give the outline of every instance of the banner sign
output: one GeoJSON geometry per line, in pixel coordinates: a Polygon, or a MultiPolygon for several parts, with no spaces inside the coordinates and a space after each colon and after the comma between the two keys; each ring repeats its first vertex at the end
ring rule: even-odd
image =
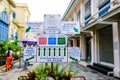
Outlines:
{"type": "Polygon", "coordinates": [[[25,60],[23,61],[30,62],[36,62],[36,47],[25,47],[24,50],[24,54],[22,55],[24,55],[23,59],[25,60]]]}
{"type": "Polygon", "coordinates": [[[58,14],[45,14],[44,17],[44,33],[47,34],[56,34],[60,33],[61,21],[61,16],[58,14]]]}
{"type": "Polygon", "coordinates": [[[78,23],[76,22],[62,22],[61,25],[61,33],[64,34],[79,34],[80,32],[80,28],[78,23]]]}
{"type": "Polygon", "coordinates": [[[43,47],[38,47],[37,51],[38,49],[37,53],[38,51],[37,56],[37,62],[67,62],[67,48],[65,47],[48,47],[50,46],[46,47],[47,46],[43,47]]]}
{"type": "Polygon", "coordinates": [[[63,34],[56,34],[58,35],[50,34],[52,35],[45,34],[40,34],[38,37],[38,46],[67,46],[67,36],[63,34]]]}
{"type": "Polygon", "coordinates": [[[68,62],[79,62],[80,60],[80,48],[78,47],[68,47],[68,62]]]}

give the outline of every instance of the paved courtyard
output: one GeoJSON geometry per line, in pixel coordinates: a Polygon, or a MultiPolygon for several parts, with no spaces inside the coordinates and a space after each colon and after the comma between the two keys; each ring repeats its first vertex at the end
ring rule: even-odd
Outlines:
{"type": "MultiPolygon", "coordinates": [[[[83,76],[87,79],[85,80],[118,80],[118,79],[108,76],[102,74],[96,71],[92,70],[77,63],[60,63],[60,67],[58,68],[62,68],[64,66],[67,68],[71,67],[69,66],[72,65],[72,66],[71,72],[75,72],[73,71],[77,70],[80,72],[75,76],[83,76]]],[[[40,63],[31,63],[29,64],[33,64],[29,66],[28,69],[29,70],[23,70],[23,66],[20,68],[19,66],[19,62],[18,62],[14,65],[17,67],[7,72],[5,72],[5,68],[2,68],[0,71],[0,80],[18,80],[19,75],[20,76],[24,76],[28,73],[27,72],[35,68],[37,64],[38,65],[40,63]]],[[[74,80],[82,80],[84,79],[73,78],[75,79],[71,79],[74,80]]],[[[23,65],[23,63],[21,64],[23,65]]]]}

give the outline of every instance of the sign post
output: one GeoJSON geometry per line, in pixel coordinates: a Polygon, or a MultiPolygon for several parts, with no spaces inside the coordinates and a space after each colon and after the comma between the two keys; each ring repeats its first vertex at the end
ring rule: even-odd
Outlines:
{"type": "Polygon", "coordinates": [[[46,62],[70,62],[74,60],[79,61],[80,61],[80,58],[77,57],[80,57],[80,52],[79,48],[73,47],[67,47],[67,35],[70,34],[79,34],[80,32],[80,28],[77,22],[61,22],[61,19],[59,14],[45,14],[44,17],[44,23],[39,23],[39,25],[35,23],[33,24],[34,23],[29,23],[28,26],[29,26],[28,29],[25,29],[31,33],[36,33],[37,35],[37,47],[36,51],[37,53],[33,55],[34,54],[29,54],[29,56],[26,54],[30,51],[33,51],[26,48],[29,50],[25,51],[25,53],[24,58],[29,61],[46,62]],[[43,30],[41,31],[40,32],[40,27],[43,30]],[[74,54],[76,55],[73,55],[74,54]]]}

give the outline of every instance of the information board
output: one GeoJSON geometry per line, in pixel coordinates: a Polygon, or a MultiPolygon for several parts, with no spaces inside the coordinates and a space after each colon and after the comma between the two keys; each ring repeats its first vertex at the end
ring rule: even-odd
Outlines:
{"type": "Polygon", "coordinates": [[[23,57],[24,61],[29,62],[36,62],[36,47],[24,47],[24,52],[23,57]]]}
{"type": "Polygon", "coordinates": [[[61,33],[64,34],[79,34],[80,32],[80,27],[78,23],[76,22],[61,22],[61,33]]]}
{"type": "Polygon", "coordinates": [[[30,23],[26,23],[26,25],[25,29],[27,33],[32,33],[43,34],[43,24],[45,23],[41,22],[28,22],[30,23]]]}
{"type": "Polygon", "coordinates": [[[44,17],[44,34],[56,34],[60,33],[61,22],[61,18],[60,14],[45,14],[44,17]]]}
{"type": "Polygon", "coordinates": [[[43,46],[45,47],[38,47],[37,50],[37,62],[67,62],[67,48],[65,47],[56,47],[52,46],[54,47],[50,46],[51,47],[47,46],[49,47],[43,46]]]}
{"type": "Polygon", "coordinates": [[[68,62],[79,62],[80,60],[80,48],[78,47],[68,47],[68,62]]]}

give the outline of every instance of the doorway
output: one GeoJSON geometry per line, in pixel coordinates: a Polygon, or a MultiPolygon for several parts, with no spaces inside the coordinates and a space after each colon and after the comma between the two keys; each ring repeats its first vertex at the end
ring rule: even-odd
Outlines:
{"type": "Polygon", "coordinates": [[[89,62],[91,61],[91,37],[86,37],[86,61],[89,62]]]}

